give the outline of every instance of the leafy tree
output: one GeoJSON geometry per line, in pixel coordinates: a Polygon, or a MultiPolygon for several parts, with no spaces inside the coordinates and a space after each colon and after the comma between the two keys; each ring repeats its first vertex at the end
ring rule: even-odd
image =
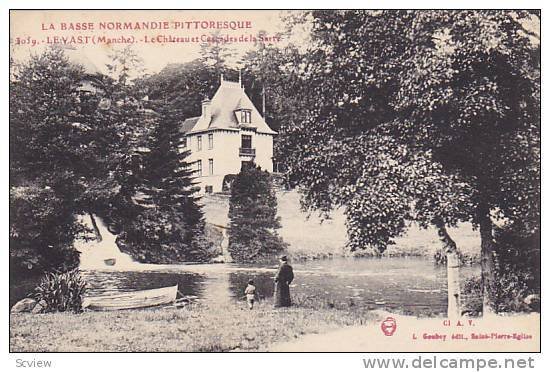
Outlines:
{"type": "Polygon", "coordinates": [[[221,30],[217,30],[208,36],[212,41],[202,43],[200,51],[201,58],[200,59],[202,63],[210,68],[213,72],[218,77],[225,72],[231,59],[235,57],[235,51],[230,48],[228,44],[220,40],[223,36],[221,30]]]}
{"type": "Polygon", "coordinates": [[[531,233],[535,233],[540,210],[539,201],[540,163],[539,73],[538,48],[524,31],[526,22],[531,19],[531,14],[519,12],[481,12],[447,12],[431,14],[416,31],[427,39],[417,45],[419,53],[411,56],[405,65],[408,69],[401,74],[398,96],[403,98],[396,106],[404,122],[398,129],[405,139],[417,141],[432,151],[436,160],[442,164],[448,173],[456,174],[470,185],[474,191],[471,200],[473,207],[470,219],[479,227],[481,236],[482,274],[484,293],[484,311],[489,312],[496,306],[490,290],[497,280],[498,249],[494,242],[495,226],[491,217],[491,210],[507,223],[529,226],[531,233]],[[445,39],[446,43],[427,41],[429,34],[445,39]],[[419,70],[431,78],[426,81],[419,81],[419,70]],[[409,89],[414,89],[414,102],[409,89]]]}
{"type": "Polygon", "coordinates": [[[220,76],[215,74],[214,70],[205,65],[201,60],[198,59],[184,64],[170,64],[158,73],[143,79],[138,83],[147,91],[148,96],[151,101],[169,108],[178,114],[180,120],[201,115],[201,102],[206,97],[212,97],[219,86],[220,76]]]}
{"type": "MultiPolygon", "coordinates": [[[[283,125],[281,139],[286,149],[291,178],[304,186],[304,206],[328,213],[335,207],[342,205],[347,207],[349,242],[351,250],[361,249],[368,245],[374,246],[383,251],[392,239],[405,231],[407,220],[415,220],[426,226],[436,221],[455,223],[463,216],[452,200],[462,200],[461,194],[467,194],[469,189],[444,173],[440,165],[435,163],[431,154],[413,143],[403,143],[382,125],[396,120],[396,113],[389,102],[391,89],[395,89],[395,81],[389,79],[393,75],[382,69],[372,72],[381,75],[366,85],[363,68],[368,69],[382,56],[371,53],[387,43],[388,59],[403,53],[402,43],[395,43],[381,25],[388,19],[372,21],[360,18],[363,12],[314,12],[314,44],[304,60],[305,66],[300,76],[302,80],[298,94],[307,101],[311,109],[305,110],[301,120],[283,125]],[[369,34],[362,39],[367,45],[360,47],[356,27],[364,25],[367,21],[369,34]],[[432,208],[418,208],[423,205],[432,208]]],[[[403,23],[402,29],[408,26],[403,14],[391,14],[387,16],[403,23]]]]}
{"type": "MultiPolygon", "coordinates": [[[[536,227],[539,170],[538,75],[537,49],[530,41],[523,22],[530,15],[519,12],[448,11],[427,12],[351,11],[334,12],[315,11],[313,15],[313,45],[304,58],[306,65],[301,76],[305,88],[300,92],[314,98],[302,121],[283,129],[284,141],[290,144],[289,159],[291,174],[295,181],[307,187],[304,198],[306,207],[328,211],[339,204],[346,207],[351,249],[371,244],[382,249],[404,230],[407,221],[414,220],[425,226],[432,224],[438,227],[443,241],[451,250],[456,245],[443,229],[461,220],[470,221],[480,228],[484,285],[487,290],[495,279],[494,263],[496,255],[490,211],[498,211],[500,216],[536,227]]],[[[486,295],[485,307],[490,312],[492,302],[486,295]]]]}
{"type": "Polygon", "coordinates": [[[137,54],[131,44],[121,49],[114,49],[110,55],[110,62],[106,65],[110,75],[113,79],[123,85],[126,85],[133,76],[131,75],[139,75],[144,72],[142,58],[137,54]]]}
{"type": "Polygon", "coordinates": [[[238,262],[252,262],[272,256],[284,250],[286,245],[277,233],[277,229],[281,227],[280,219],[277,215],[277,201],[269,173],[255,166],[243,167],[232,184],[228,216],[230,220],[228,232],[229,238],[229,251],[233,259],[238,262]]]}
{"type": "Polygon", "coordinates": [[[137,108],[138,102],[114,81],[101,75],[90,75],[82,66],[72,63],[61,48],[52,48],[20,65],[13,71],[10,86],[10,185],[13,209],[11,222],[14,234],[10,249],[19,250],[33,241],[34,249],[24,261],[36,261],[33,266],[48,269],[63,266],[62,257],[67,260],[67,266],[74,266],[77,255],[72,248],[72,241],[82,229],[74,216],[86,213],[106,215],[117,198],[121,188],[125,165],[129,160],[129,149],[132,144],[140,122],[137,108]],[[47,250],[61,250],[64,254],[47,254],[47,250]],[[51,221],[58,219],[59,226],[54,228],[51,221]],[[58,260],[54,266],[50,265],[55,256],[58,260]],[[32,232],[30,226],[41,230],[32,232]],[[30,210],[37,212],[33,217],[30,210]],[[57,239],[56,245],[50,242],[57,239]],[[36,195],[43,195],[42,200],[36,195]]]}
{"type": "Polygon", "coordinates": [[[83,72],[81,68],[71,65],[61,49],[50,49],[41,55],[32,57],[28,64],[20,66],[10,84],[10,169],[13,183],[21,184],[37,179],[44,181],[50,187],[57,186],[69,192],[78,187],[74,173],[78,169],[72,169],[68,173],[66,168],[73,168],[73,164],[80,161],[78,144],[83,143],[83,134],[73,125],[78,115],[77,108],[80,107],[76,84],[83,78],[83,72]]]}
{"type": "Polygon", "coordinates": [[[13,67],[10,86],[10,256],[16,269],[54,269],[78,265],[78,254],[72,247],[72,243],[79,228],[73,215],[83,208],[86,179],[89,175],[88,168],[84,167],[83,156],[89,143],[88,136],[76,126],[80,101],[76,85],[83,78],[83,69],[69,63],[62,50],[55,48],[46,50],[42,55],[33,56],[28,62],[13,67]]]}
{"type": "Polygon", "coordinates": [[[77,267],[79,262],[79,254],[73,247],[73,241],[78,234],[82,232],[81,227],[77,224],[71,209],[71,205],[58,197],[51,188],[42,188],[38,186],[11,186],[10,191],[10,247],[9,245],[11,274],[15,277],[27,277],[29,273],[36,274],[53,269],[65,271],[77,267]]]}
{"type": "Polygon", "coordinates": [[[247,52],[242,58],[241,63],[243,66],[242,78],[248,94],[253,102],[260,112],[265,111],[265,118],[273,129],[277,131],[280,126],[279,121],[284,120],[282,116],[292,111],[289,104],[284,101],[285,97],[292,97],[292,95],[285,95],[283,91],[291,89],[291,85],[295,79],[292,79],[291,72],[284,69],[286,65],[291,59],[291,53],[295,50],[290,46],[284,49],[281,49],[261,41],[260,37],[265,36],[266,32],[262,31],[258,33],[257,40],[255,47],[247,52]]]}

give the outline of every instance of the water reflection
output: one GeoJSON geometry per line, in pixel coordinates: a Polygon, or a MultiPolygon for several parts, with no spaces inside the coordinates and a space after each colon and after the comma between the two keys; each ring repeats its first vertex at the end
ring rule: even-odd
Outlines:
{"type": "MultiPolygon", "coordinates": [[[[430,276],[407,273],[397,277],[389,275],[376,275],[372,273],[368,275],[339,274],[307,271],[303,273],[296,269],[296,278],[291,287],[291,295],[296,296],[304,296],[316,298],[324,302],[336,305],[348,305],[352,304],[372,309],[376,308],[399,309],[414,314],[425,313],[428,309],[430,313],[444,313],[446,309],[446,302],[445,273],[436,273],[430,276]]],[[[269,299],[273,296],[274,291],[273,274],[262,272],[236,272],[229,274],[230,288],[233,298],[241,298],[248,279],[253,279],[258,290],[260,298],[269,299]]]]}
{"type": "Polygon", "coordinates": [[[274,273],[258,272],[233,272],[229,274],[229,288],[233,299],[242,300],[244,297],[244,289],[246,288],[248,280],[252,279],[256,288],[257,297],[261,300],[273,297],[274,291],[274,273]]]}
{"type": "MultiPolygon", "coordinates": [[[[445,267],[435,266],[432,261],[420,258],[385,258],[381,259],[336,259],[313,261],[302,263],[293,263],[295,279],[291,286],[291,295],[319,299],[335,305],[350,304],[370,309],[381,308],[400,311],[416,315],[445,313],[447,304],[446,272],[445,267]]],[[[242,301],[247,280],[254,279],[260,299],[271,301],[274,291],[275,265],[255,266],[251,265],[245,266],[220,264],[218,265],[143,265],[142,271],[84,271],[83,275],[88,284],[88,295],[110,294],[125,291],[141,290],[178,285],[182,296],[197,296],[198,300],[214,308],[222,308],[230,302],[242,301]]],[[[479,266],[461,268],[461,278],[464,280],[474,275],[479,275],[479,266]]]]}
{"type": "MultiPolygon", "coordinates": [[[[382,308],[401,311],[412,314],[442,314],[446,312],[447,303],[446,272],[445,267],[435,266],[432,261],[419,258],[386,258],[382,259],[337,259],[293,264],[296,279],[291,286],[291,295],[310,298],[314,297],[322,301],[336,305],[354,305],[371,309],[382,308]]],[[[247,272],[237,271],[229,274],[230,289],[235,300],[241,298],[247,281],[253,279],[261,298],[270,299],[274,294],[273,272],[255,271],[250,267],[247,272]]],[[[461,268],[461,275],[463,280],[479,273],[479,266],[461,268]]]]}
{"type": "Polygon", "coordinates": [[[87,283],[87,288],[86,295],[92,296],[113,294],[122,292],[151,289],[155,288],[173,286],[178,284],[178,297],[185,296],[203,296],[204,290],[205,276],[197,273],[188,273],[184,272],[178,273],[166,272],[144,271],[135,272],[133,271],[83,271],[83,277],[87,283]]]}

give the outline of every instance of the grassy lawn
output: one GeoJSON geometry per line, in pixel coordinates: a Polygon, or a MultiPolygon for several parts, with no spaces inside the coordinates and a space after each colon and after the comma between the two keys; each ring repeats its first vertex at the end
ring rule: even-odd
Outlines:
{"type": "Polygon", "coordinates": [[[227,307],[210,309],[205,305],[193,304],[181,309],[138,310],[113,312],[88,312],[81,314],[62,313],[52,314],[12,314],[10,321],[10,351],[16,352],[86,351],[95,352],[150,351],[201,352],[216,351],[265,351],[272,343],[293,340],[305,334],[322,333],[337,329],[343,326],[364,324],[375,317],[368,312],[351,309],[312,308],[299,305],[288,309],[274,309],[271,304],[266,302],[258,305],[253,311],[248,310],[244,303],[235,303],[227,307]]]}
{"type": "MultiPolygon", "coordinates": [[[[297,191],[277,191],[278,208],[277,212],[281,219],[282,228],[278,231],[284,241],[289,243],[288,253],[291,257],[324,258],[330,253],[335,256],[341,255],[347,240],[345,217],[341,210],[337,210],[332,213],[331,219],[322,221],[316,214],[309,215],[300,209],[300,195],[297,191]]],[[[441,245],[435,228],[421,229],[415,225],[411,225],[403,236],[396,239],[396,244],[389,246],[385,253],[389,256],[421,256],[432,257],[435,252],[441,245]]],[[[221,194],[210,194],[205,196],[200,200],[204,205],[203,209],[207,222],[224,226],[228,225],[229,196],[221,194]]],[[[461,252],[473,256],[478,255],[480,250],[480,239],[478,231],[473,231],[471,225],[467,223],[462,223],[457,227],[448,229],[451,236],[456,242],[461,252]]]]}

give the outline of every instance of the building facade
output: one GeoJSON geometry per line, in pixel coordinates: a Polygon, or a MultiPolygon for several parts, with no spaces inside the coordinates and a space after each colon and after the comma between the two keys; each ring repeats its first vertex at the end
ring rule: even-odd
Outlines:
{"type": "Polygon", "coordinates": [[[238,174],[243,165],[247,165],[253,162],[264,170],[273,172],[273,138],[277,133],[270,128],[247,95],[240,81],[236,82],[224,80],[222,75],[219,88],[211,100],[203,100],[201,116],[187,119],[182,123],[181,130],[185,137],[181,150],[189,150],[190,154],[187,160],[192,166],[195,172],[197,185],[200,189],[200,193],[222,192],[225,175],[238,174]]]}

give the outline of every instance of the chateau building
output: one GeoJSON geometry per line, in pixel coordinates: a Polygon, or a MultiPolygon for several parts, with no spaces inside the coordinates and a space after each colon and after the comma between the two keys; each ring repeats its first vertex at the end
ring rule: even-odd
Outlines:
{"type": "Polygon", "coordinates": [[[270,128],[247,95],[240,81],[236,82],[224,80],[222,74],[219,88],[211,100],[206,99],[202,103],[202,112],[201,116],[186,119],[182,124],[181,131],[186,134],[182,146],[182,150],[190,150],[188,161],[194,167],[197,185],[200,189],[201,194],[223,191],[224,176],[239,173],[241,167],[253,162],[264,170],[273,172],[273,138],[277,133],[270,128]]]}

